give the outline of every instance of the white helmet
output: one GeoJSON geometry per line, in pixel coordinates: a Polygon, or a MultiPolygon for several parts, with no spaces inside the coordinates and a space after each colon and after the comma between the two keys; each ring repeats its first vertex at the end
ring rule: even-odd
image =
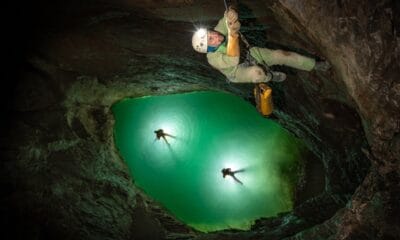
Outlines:
{"type": "Polygon", "coordinates": [[[192,45],[194,49],[195,50],[200,53],[207,53],[207,30],[203,28],[201,28],[195,32],[192,38],[192,45]]]}

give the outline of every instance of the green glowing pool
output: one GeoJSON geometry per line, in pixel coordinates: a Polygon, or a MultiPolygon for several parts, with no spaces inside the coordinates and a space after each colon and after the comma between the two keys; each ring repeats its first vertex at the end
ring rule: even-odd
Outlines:
{"type": "Polygon", "coordinates": [[[201,231],[211,231],[229,228],[248,229],[257,218],[272,216],[292,209],[293,201],[293,190],[296,183],[300,157],[303,150],[300,143],[276,123],[260,116],[253,106],[238,97],[226,93],[212,92],[199,92],[186,94],[128,99],[115,104],[112,109],[115,117],[115,144],[128,165],[136,185],[161,204],[179,219],[189,225],[201,231]],[[237,183],[231,176],[222,177],[221,169],[229,167],[233,170],[244,170],[234,175],[244,184],[237,183]],[[175,137],[166,137],[168,143],[162,139],[156,140],[155,130],[161,129],[175,137]]]}

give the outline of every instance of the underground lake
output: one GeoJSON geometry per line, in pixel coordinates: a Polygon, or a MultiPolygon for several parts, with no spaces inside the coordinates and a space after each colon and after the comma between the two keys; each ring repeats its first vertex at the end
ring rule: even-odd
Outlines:
{"type": "Polygon", "coordinates": [[[268,217],[292,210],[294,201],[294,192],[299,178],[303,152],[305,148],[301,141],[293,136],[276,122],[261,116],[251,104],[234,95],[221,92],[205,91],[180,94],[124,99],[113,105],[112,109],[115,119],[114,138],[117,149],[129,168],[134,184],[178,219],[188,225],[200,231],[206,232],[231,228],[247,230],[257,218],[268,217]],[[166,135],[157,139],[156,131],[161,129],[166,135]],[[222,169],[226,172],[228,168],[235,174],[223,176],[222,169]]]}

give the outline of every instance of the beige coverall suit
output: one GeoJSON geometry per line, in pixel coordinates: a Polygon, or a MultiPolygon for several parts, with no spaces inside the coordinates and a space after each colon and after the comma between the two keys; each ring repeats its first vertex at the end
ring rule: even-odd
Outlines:
{"type": "MultiPolygon", "coordinates": [[[[220,45],[216,51],[214,52],[207,53],[207,59],[210,65],[225,75],[231,82],[240,83],[249,83],[266,82],[270,80],[267,76],[262,68],[258,66],[251,66],[239,64],[239,56],[233,57],[226,55],[226,43],[220,45]]],[[[277,65],[283,65],[306,71],[311,71],[315,65],[315,59],[307,57],[294,52],[279,50],[274,50],[266,48],[252,47],[250,50],[250,55],[260,64],[267,64],[268,66],[277,65]]],[[[227,38],[228,33],[228,29],[226,25],[225,17],[222,18],[214,29],[222,34],[227,38]]]]}

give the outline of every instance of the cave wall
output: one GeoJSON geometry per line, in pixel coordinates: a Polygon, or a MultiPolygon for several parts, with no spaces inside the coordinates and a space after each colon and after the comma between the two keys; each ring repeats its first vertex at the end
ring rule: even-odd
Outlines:
{"type": "Polygon", "coordinates": [[[317,1],[239,1],[243,22],[243,31],[252,43],[260,46],[281,47],[329,60],[333,68],[327,73],[313,72],[309,73],[282,68],[288,75],[288,80],[281,84],[274,84],[275,119],[304,141],[309,148],[324,163],[326,183],[324,192],[296,207],[294,211],[276,217],[257,221],[251,231],[228,231],[202,235],[177,221],[136,187],[113,143],[113,119],[110,109],[111,105],[124,98],[202,90],[217,90],[231,92],[251,101],[252,84],[228,84],[222,75],[208,66],[204,57],[191,50],[190,42],[194,18],[212,26],[224,11],[223,3],[217,5],[212,1],[109,1],[91,0],[84,3],[73,1],[66,3],[61,1],[26,3],[27,10],[14,11],[26,24],[10,24],[8,70],[2,96],[6,117],[2,119],[1,144],[1,199],[2,225],[6,233],[14,239],[280,239],[395,239],[399,234],[399,159],[400,153],[399,116],[400,84],[399,79],[398,4],[393,1],[366,1],[359,3],[348,1],[321,2],[317,1]]]}
{"type": "MultiPolygon", "coordinates": [[[[393,239],[399,236],[399,228],[394,226],[398,226],[399,220],[399,209],[394,202],[399,202],[399,159],[397,142],[400,124],[400,114],[398,102],[399,74],[399,48],[398,35],[400,27],[397,15],[400,6],[392,1],[365,1],[361,2],[339,1],[323,4],[318,1],[308,1],[307,6],[291,1],[280,1],[271,4],[276,18],[290,24],[284,24],[288,32],[301,32],[309,38],[318,48],[323,55],[332,63],[335,76],[332,80],[343,84],[347,93],[354,103],[349,105],[354,106],[362,120],[364,130],[370,147],[370,151],[363,149],[371,162],[371,168],[368,175],[359,187],[346,207],[335,216],[330,222],[337,221],[337,230],[336,237],[342,239],[393,239]]],[[[338,111],[337,116],[344,112],[338,111]]]]}

